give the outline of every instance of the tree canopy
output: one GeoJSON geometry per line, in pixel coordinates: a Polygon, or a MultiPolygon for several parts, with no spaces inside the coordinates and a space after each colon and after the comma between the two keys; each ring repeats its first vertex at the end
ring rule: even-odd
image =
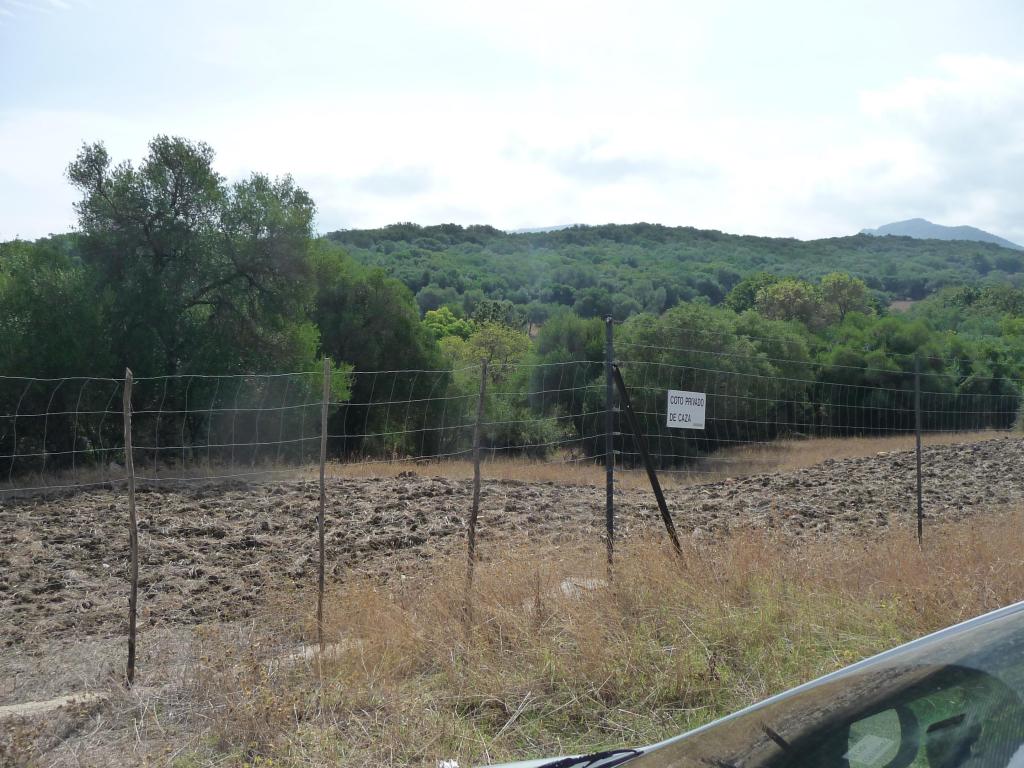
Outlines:
{"type": "MultiPolygon", "coordinates": [[[[511,234],[489,227],[448,224],[427,227],[404,222],[379,229],[330,232],[326,237],[346,247],[357,261],[383,268],[414,291],[423,311],[446,305],[470,315],[480,299],[507,300],[523,306],[533,303],[570,308],[582,316],[602,316],[609,313],[621,318],[644,312],[657,314],[682,301],[704,300],[717,305],[746,280],[792,277],[815,283],[835,271],[863,281],[870,293],[882,295],[884,304],[893,299],[919,300],[947,286],[970,284],[1024,284],[1024,254],[989,243],[859,235],[808,241],[731,235],[716,231],[648,224],[577,226],[555,231],[511,234]]],[[[731,306],[739,312],[751,307],[754,296],[748,288],[745,305],[731,306]]]]}
{"type": "Polygon", "coordinates": [[[141,374],[292,367],[306,363],[316,354],[317,332],[307,317],[312,298],[308,253],[315,207],[311,198],[288,177],[273,180],[259,173],[230,185],[213,169],[213,151],[208,145],[158,135],[137,168],[127,161],[114,165],[102,144],[85,145],[68,170],[68,177],[82,195],[76,206],[81,234],[81,260],[107,322],[112,355],[119,365],[133,364],[141,374]]]}
{"type": "MultiPolygon", "coordinates": [[[[643,224],[573,228],[514,236],[490,227],[394,225],[383,229],[314,234],[314,200],[288,176],[274,178],[258,173],[230,182],[215,171],[213,149],[200,142],[158,135],[138,164],[114,161],[101,143],[85,144],[67,171],[77,192],[78,231],[37,240],[0,243],[0,372],[9,377],[120,377],[128,365],[141,377],[165,377],[161,387],[141,387],[136,397],[154,413],[224,401],[218,385],[192,375],[316,370],[321,354],[335,361],[334,411],[331,450],[338,454],[451,454],[465,450],[461,410],[477,397],[481,359],[492,367],[485,401],[487,445],[541,455],[570,440],[580,450],[598,452],[602,424],[605,315],[617,320],[616,355],[634,382],[639,411],[654,415],[664,382],[722,396],[704,434],[671,436],[692,455],[742,441],[770,439],[789,429],[846,434],[907,427],[906,418],[915,357],[929,378],[929,428],[1007,427],[1016,416],[1024,367],[1024,266],[1020,254],[990,244],[860,236],[805,242],[643,224]],[[891,298],[916,299],[905,313],[893,311],[891,298]],[[842,401],[829,403],[836,387],[844,388],[842,401]]],[[[0,382],[0,411],[73,413],[84,405],[101,414],[112,393],[0,382]]],[[[46,433],[0,429],[0,444],[39,456],[65,448],[48,435],[77,434],[56,421],[46,433]]],[[[204,421],[194,414],[185,420],[155,418],[151,433],[173,444],[203,433],[204,421]]],[[[247,394],[258,402],[275,394],[265,381],[247,394]]],[[[89,444],[102,442],[103,434],[88,427],[89,444]]]]}

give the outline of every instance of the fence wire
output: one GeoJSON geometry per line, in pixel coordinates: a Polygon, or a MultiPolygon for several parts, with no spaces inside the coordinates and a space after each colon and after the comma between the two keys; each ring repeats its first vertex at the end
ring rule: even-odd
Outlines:
{"type": "MultiPolygon", "coordinates": [[[[482,364],[447,370],[354,371],[342,374],[325,404],[322,371],[252,375],[179,375],[136,378],[132,395],[132,432],[136,478],[142,482],[190,483],[216,479],[274,477],[319,464],[322,410],[327,409],[327,457],[339,464],[410,464],[470,459],[478,403],[483,396],[480,447],[484,461],[511,459],[547,464],[598,465],[604,461],[605,416],[612,407],[616,464],[627,469],[636,467],[639,454],[634,435],[625,432],[617,402],[607,403],[602,359],[529,364],[491,360],[482,382],[482,364]]],[[[857,367],[731,350],[622,342],[614,350],[656,467],[669,472],[723,472],[735,465],[772,462],[759,453],[783,440],[912,435],[919,424],[925,434],[1014,429],[1021,406],[1021,382],[1007,377],[979,375],[956,362],[927,358],[903,361],[900,368],[857,367]],[[696,391],[707,396],[704,429],[677,429],[666,423],[668,390],[696,391]]],[[[124,482],[123,380],[89,377],[55,379],[0,377],[0,491],[81,488],[124,482]]]]}
{"type": "MultiPolygon", "coordinates": [[[[388,464],[399,468],[454,462],[464,470],[479,448],[485,477],[498,475],[493,463],[502,461],[597,469],[604,467],[609,431],[614,471],[640,469],[641,439],[659,472],[696,475],[698,479],[776,468],[772,450],[790,442],[834,438],[881,437],[1014,429],[1020,416],[1022,381],[975,371],[961,361],[906,357],[894,368],[811,362],[794,355],[766,356],[749,347],[724,349],[623,342],[611,358],[529,363],[498,360],[447,370],[338,371],[326,387],[326,370],[278,374],[182,375],[134,378],[130,411],[133,475],[137,484],[199,485],[207,481],[301,479],[257,498],[246,487],[198,489],[161,522],[143,500],[143,546],[190,537],[224,544],[173,555],[179,578],[191,591],[159,603],[165,612],[190,611],[194,617],[257,617],[244,602],[285,575],[294,585],[311,584],[315,573],[321,600],[326,562],[336,577],[355,551],[334,515],[312,514],[316,506],[345,496],[314,479],[313,467],[367,467],[374,476],[388,464]],[[705,397],[705,418],[699,430],[668,426],[668,391],[698,392],[705,397]],[[617,393],[609,400],[605,372],[612,362],[619,367],[638,422],[639,438],[627,425],[617,393]],[[284,553],[264,550],[260,535],[282,527],[293,532],[284,553]],[[253,586],[249,593],[227,576],[237,569],[253,586]]],[[[49,379],[0,376],[0,500],[16,493],[116,488],[119,496],[126,481],[124,379],[86,377],[49,379]]],[[[312,640],[312,623],[292,628],[292,645],[312,640]]],[[[576,482],[604,483],[604,472],[591,471],[572,476],[576,482]]],[[[261,637],[268,658],[286,649],[261,637]]],[[[614,537],[613,513],[606,541],[610,568],[614,537]]],[[[478,476],[474,477],[472,522],[478,511],[478,476]]],[[[214,699],[233,693],[216,689],[214,699]]]]}
{"type": "MultiPolygon", "coordinates": [[[[826,438],[877,437],[914,435],[919,427],[926,434],[1012,429],[1017,424],[1021,401],[1021,382],[1006,377],[963,375],[947,370],[914,370],[928,361],[911,358],[903,369],[846,366],[723,351],[624,343],[619,346],[619,361],[644,438],[656,464],[662,471],[728,473],[733,467],[770,468],[774,459],[766,453],[781,442],[826,438]],[[668,425],[668,390],[696,392],[706,396],[705,421],[701,430],[668,425]]],[[[640,460],[634,435],[616,435],[616,452],[620,465],[632,467],[640,460]]]]}

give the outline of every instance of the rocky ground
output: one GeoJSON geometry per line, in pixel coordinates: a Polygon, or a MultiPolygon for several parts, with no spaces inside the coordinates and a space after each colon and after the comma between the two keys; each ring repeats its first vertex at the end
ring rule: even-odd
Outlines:
{"type": "MultiPolygon", "coordinates": [[[[58,497],[0,500],[0,682],[0,705],[80,690],[121,666],[127,597],[127,506],[123,490],[99,489],[58,497]]],[[[283,589],[307,587],[315,582],[318,485],[310,480],[246,485],[198,483],[176,488],[140,488],[138,495],[140,539],[140,631],[169,642],[196,623],[238,621],[268,610],[267,597],[283,589]]],[[[702,538],[750,527],[772,527],[799,536],[854,534],[911,524],[915,514],[915,461],[913,452],[892,452],[864,458],[829,460],[810,468],[672,488],[665,494],[681,535],[702,538]]],[[[464,519],[471,501],[471,482],[408,474],[395,478],[330,480],[327,491],[329,581],[354,570],[391,578],[415,569],[417,562],[464,547],[464,519]]],[[[547,541],[590,541],[603,548],[604,487],[485,480],[481,496],[480,553],[513,535],[547,541]]],[[[928,447],[924,453],[924,503],[928,520],[952,519],[1013,506],[1024,497],[1024,440],[1009,437],[977,443],[928,447]]],[[[652,493],[644,490],[621,490],[616,495],[617,525],[622,537],[658,530],[661,524],[652,493]]]]}

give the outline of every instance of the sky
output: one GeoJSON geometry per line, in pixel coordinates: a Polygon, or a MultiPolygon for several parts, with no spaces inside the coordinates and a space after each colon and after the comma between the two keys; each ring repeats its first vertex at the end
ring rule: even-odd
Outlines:
{"type": "Polygon", "coordinates": [[[382,226],[394,222],[485,224],[507,229],[579,223],[659,222],[747,234],[809,238],[840,236],[914,216],[949,225],[970,224],[1024,244],[1024,4],[1015,0],[810,2],[518,0],[514,3],[374,0],[0,0],[0,240],[38,237],[75,228],[74,194],[64,172],[84,142],[102,141],[116,160],[140,161],[153,135],[174,134],[212,145],[218,171],[232,181],[256,172],[291,176],[316,199],[318,231],[382,226]]]}

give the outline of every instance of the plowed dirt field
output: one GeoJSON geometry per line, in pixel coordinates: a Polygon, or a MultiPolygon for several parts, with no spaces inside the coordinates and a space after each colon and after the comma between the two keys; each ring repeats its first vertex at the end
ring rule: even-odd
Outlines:
{"type": "MultiPolygon", "coordinates": [[[[123,489],[110,488],[60,496],[0,500],[0,682],[0,705],[78,690],[121,667],[128,587],[127,505],[123,489]]],[[[300,480],[249,484],[192,483],[172,488],[141,488],[138,494],[141,557],[140,633],[169,637],[198,623],[239,621],[266,609],[265,596],[282,588],[305,589],[315,583],[317,483],[300,480]]],[[[672,488],[666,494],[681,535],[702,538],[750,527],[770,527],[795,536],[831,536],[914,526],[915,460],[911,451],[824,462],[810,468],[672,488]]],[[[425,473],[374,479],[331,479],[328,484],[327,549],[329,581],[357,571],[391,579],[415,572],[419,562],[464,548],[465,518],[471,501],[471,482],[429,476],[425,473]]],[[[483,558],[506,538],[515,537],[603,548],[604,487],[485,480],[480,517],[479,550],[483,558]]],[[[1024,440],[1008,437],[981,442],[927,447],[924,453],[924,502],[928,520],[951,519],[1008,507],[1024,499],[1024,440]]],[[[617,536],[657,533],[661,524],[651,492],[631,489],[616,492],[617,536]]]]}

